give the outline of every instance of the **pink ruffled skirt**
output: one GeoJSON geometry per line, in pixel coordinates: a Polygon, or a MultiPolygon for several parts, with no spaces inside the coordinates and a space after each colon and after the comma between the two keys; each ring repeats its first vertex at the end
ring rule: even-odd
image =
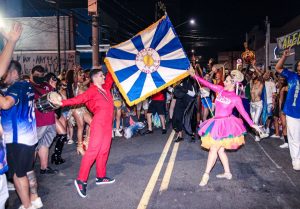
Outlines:
{"type": "Polygon", "coordinates": [[[246,130],[241,119],[231,115],[231,116],[219,118],[216,117],[208,120],[200,124],[199,135],[201,136],[202,144],[201,146],[208,149],[213,145],[222,146],[228,149],[237,149],[244,144],[244,135],[246,132],[246,130]]]}

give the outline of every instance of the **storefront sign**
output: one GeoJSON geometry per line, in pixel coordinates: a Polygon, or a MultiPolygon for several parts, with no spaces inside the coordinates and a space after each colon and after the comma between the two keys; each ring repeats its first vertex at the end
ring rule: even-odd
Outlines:
{"type": "Polygon", "coordinates": [[[287,35],[277,38],[277,42],[279,49],[283,50],[288,48],[290,47],[297,46],[299,45],[300,47],[300,29],[296,31],[287,35]]]}

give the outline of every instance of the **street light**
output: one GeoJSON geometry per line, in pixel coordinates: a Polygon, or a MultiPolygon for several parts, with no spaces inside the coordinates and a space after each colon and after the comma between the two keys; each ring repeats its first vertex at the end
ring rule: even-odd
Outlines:
{"type": "Polygon", "coordinates": [[[191,25],[195,25],[196,22],[195,19],[190,19],[174,27],[175,28],[177,28],[187,23],[189,23],[191,25]]]}

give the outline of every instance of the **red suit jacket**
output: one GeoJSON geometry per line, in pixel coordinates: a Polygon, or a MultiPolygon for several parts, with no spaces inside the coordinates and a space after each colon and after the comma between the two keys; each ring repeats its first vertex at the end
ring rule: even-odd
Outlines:
{"type": "Polygon", "coordinates": [[[109,72],[106,77],[105,82],[102,87],[106,91],[104,92],[100,90],[99,90],[97,86],[93,84],[91,84],[89,88],[83,93],[73,98],[65,100],[62,101],[62,106],[69,106],[74,105],[85,104],[88,109],[95,115],[100,113],[106,115],[111,115],[112,118],[113,110],[113,100],[110,89],[111,89],[113,82],[112,76],[109,72]]]}

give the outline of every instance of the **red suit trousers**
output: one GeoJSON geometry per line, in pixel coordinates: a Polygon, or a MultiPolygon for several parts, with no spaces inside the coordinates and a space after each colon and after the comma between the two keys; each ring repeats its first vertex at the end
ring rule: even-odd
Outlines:
{"type": "Polygon", "coordinates": [[[111,143],[112,137],[112,117],[111,120],[107,117],[107,113],[105,114],[98,113],[94,115],[90,127],[90,133],[89,146],[82,159],[79,171],[78,178],[76,179],[86,182],[88,178],[91,167],[96,160],[96,175],[101,178],[106,176],[106,166],[110,150],[111,143]]]}

